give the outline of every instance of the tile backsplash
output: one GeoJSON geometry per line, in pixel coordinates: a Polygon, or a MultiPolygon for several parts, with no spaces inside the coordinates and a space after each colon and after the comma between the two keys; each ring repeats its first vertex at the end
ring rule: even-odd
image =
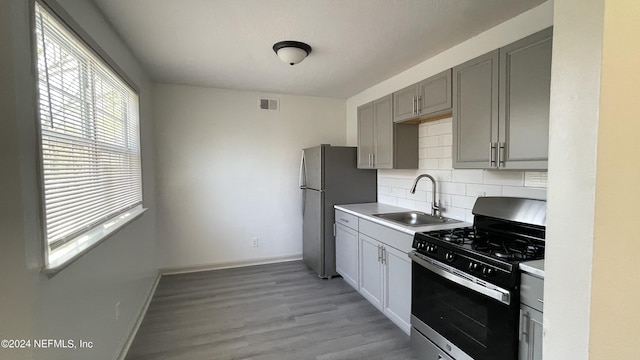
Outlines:
{"type": "Polygon", "coordinates": [[[427,212],[431,212],[432,186],[428,179],[421,179],[414,195],[409,192],[415,178],[422,173],[431,174],[437,181],[437,198],[444,208],[443,215],[449,217],[470,222],[474,219],[471,210],[478,196],[510,196],[546,199],[547,172],[452,169],[452,118],[440,120],[421,124],[419,128],[419,170],[378,170],[378,202],[427,212]]]}

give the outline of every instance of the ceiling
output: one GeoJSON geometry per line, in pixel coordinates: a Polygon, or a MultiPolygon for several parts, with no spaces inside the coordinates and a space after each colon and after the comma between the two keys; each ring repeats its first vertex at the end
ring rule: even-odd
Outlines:
{"type": "Polygon", "coordinates": [[[232,89],[339,98],[348,98],[512,17],[540,4],[546,0],[94,0],[156,82],[232,89]],[[272,44],[282,40],[295,40],[308,43],[313,49],[309,57],[301,63],[291,66],[279,60],[272,49],[272,44]]]}

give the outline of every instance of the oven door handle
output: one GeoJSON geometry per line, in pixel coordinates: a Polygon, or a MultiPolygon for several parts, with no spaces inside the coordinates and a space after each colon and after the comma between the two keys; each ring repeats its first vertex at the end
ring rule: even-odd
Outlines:
{"type": "Polygon", "coordinates": [[[409,256],[413,261],[434,273],[444,278],[464,287],[485,295],[496,300],[508,305],[510,304],[510,295],[509,291],[499,288],[490,288],[484,285],[477,283],[455,274],[440,266],[431,262],[425,260],[415,253],[415,251],[411,251],[409,256]]]}

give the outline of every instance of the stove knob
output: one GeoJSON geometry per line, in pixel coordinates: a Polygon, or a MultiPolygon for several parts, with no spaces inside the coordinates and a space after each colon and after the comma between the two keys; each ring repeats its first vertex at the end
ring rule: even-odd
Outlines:
{"type": "Polygon", "coordinates": [[[479,270],[480,265],[478,263],[470,262],[468,268],[468,269],[472,271],[476,271],[479,270]]]}
{"type": "Polygon", "coordinates": [[[445,255],[445,259],[450,262],[454,261],[455,259],[455,254],[451,252],[449,252],[445,255]]]}
{"type": "Polygon", "coordinates": [[[489,267],[484,267],[482,273],[487,276],[491,276],[495,275],[495,271],[494,269],[489,267]]]}

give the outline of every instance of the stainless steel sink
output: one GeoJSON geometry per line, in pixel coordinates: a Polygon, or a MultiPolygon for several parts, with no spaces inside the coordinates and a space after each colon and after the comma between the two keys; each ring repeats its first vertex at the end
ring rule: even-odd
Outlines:
{"type": "Polygon", "coordinates": [[[436,217],[422,212],[412,211],[406,212],[373,214],[373,216],[378,217],[382,219],[387,220],[408,226],[419,226],[434,225],[446,223],[450,223],[461,222],[457,220],[441,217],[436,217]]]}

